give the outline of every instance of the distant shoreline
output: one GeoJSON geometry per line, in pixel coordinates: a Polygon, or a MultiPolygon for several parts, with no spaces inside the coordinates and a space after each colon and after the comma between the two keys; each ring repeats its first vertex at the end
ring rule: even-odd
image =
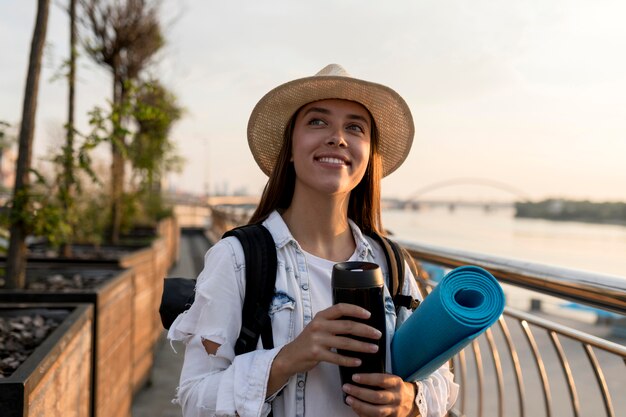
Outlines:
{"type": "Polygon", "coordinates": [[[579,201],[556,199],[550,199],[537,202],[531,202],[515,203],[515,218],[525,218],[551,220],[564,222],[565,221],[599,224],[626,226],[626,203],[618,202],[595,203],[587,201],[579,201]]]}
{"type": "Polygon", "coordinates": [[[626,226],[626,221],[620,220],[609,220],[611,219],[603,220],[598,219],[576,218],[558,218],[550,217],[528,216],[516,215],[513,217],[522,219],[526,218],[528,219],[547,220],[559,222],[575,222],[593,224],[609,225],[626,226]]]}

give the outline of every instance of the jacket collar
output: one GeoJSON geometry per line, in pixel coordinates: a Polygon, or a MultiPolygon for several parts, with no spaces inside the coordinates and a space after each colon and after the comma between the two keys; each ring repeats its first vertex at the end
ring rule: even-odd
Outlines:
{"type": "Polygon", "coordinates": [[[292,242],[296,242],[283,219],[281,215],[274,209],[263,223],[264,226],[268,229],[272,236],[275,242],[277,249],[284,247],[287,243],[292,242]]]}
{"type": "MultiPolygon", "coordinates": [[[[275,209],[262,224],[270,231],[275,242],[277,249],[284,247],[288,243],[293,242],[299,247],[298,243],[293,237],[282,217],[275,209]]],[[[369,256],[374,258],[374,252],[370,244],[356,224],[350,219],[348,220],[356,245],[356,251],[359,257],[363,259],[369,256]]]]}

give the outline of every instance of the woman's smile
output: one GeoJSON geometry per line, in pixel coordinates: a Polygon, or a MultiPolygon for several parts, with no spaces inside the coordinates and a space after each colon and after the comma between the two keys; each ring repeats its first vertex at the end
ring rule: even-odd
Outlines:
{"type": "Polygon", "coordinates": [[[350,161],[346,158],[341,156],[333,156],[326,155],[322,156],[317,156],[313,158],[320,163],[329,165],[334,168],[337,167],[341,168],[342,167],[346,167],[351,165],[350,161]]]}
{"type": "Polygon", "coordinates": [[[366,171],[369,158],[371,141],[371,121],[369,113],[365,107],[355,102],[344,100],[331,99],[310,103],[301,109],[296,119],[293,136],[292,156],[296,175],[296,187],[301,186],[328,194],[348,193],[357,186],[366,171]]]}

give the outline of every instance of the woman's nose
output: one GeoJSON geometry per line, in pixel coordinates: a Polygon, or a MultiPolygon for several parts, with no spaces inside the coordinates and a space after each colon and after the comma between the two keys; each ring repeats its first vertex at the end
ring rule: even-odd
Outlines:
{"type": "Polygon", "coordinates": [[[345,147],[347,146],[347,142],[346,142],[343,130],[339,129],[337,129],[330,133],[332,134],[328,137],[327,142],[327,144],[331,146],[345,147]]]}

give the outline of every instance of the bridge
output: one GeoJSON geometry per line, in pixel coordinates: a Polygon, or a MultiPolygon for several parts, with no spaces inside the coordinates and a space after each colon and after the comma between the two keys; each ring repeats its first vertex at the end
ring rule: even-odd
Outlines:
{"type": "Polygon", "coordinates": [[[423,208],[447,208],[448,210],[453,211],[458,208],[477,208],[482,209],[486,212],[502,209],[509,209],[514,207],[514,202],[490,201],[470,201],[454,199],[439,199],[411,201],[407,200],[383,199],[382,204],[382,209],[393,209],[418,211],[423,208]]]}
{"type": "MultiPolygon", "coordinates": [[[[516,187],[500,181],[482,178],[462,177],[450,179],[429,184],[414,191],[405,199],[382,199],[383,208],[390,209],[418,210],[424,207],[447,207],[450,211],[460,207],[481,208],[487,211],[511,208],[516,201],[529,201],[527,193],[516,187]],[[476,186],[505,193],[509,196],[509,201],[479,199],[475,198],[467,200],[458,198],[426,198],[432,192],[456,186],[476,186]]],[[[226,196],[182,196],[170,196],[169,200],[178,205],[223,207],[227,206],[252,208],[257,205],[260,198],[258,195],[226,196]]]]}
{"type": "Polygon", "coordinates": [[[418,210],[425,207],[446,207],[452,211],[459,207],[480,208],[486,211],[511,208],[516,201],[529,201],[528,194],[518,188],[503,182],[489,179],[468,177],[460,177],[437,182],[424,186],[414,191],[405,199],[389,199],[384,201],[384,208],[388,208],[410,210],[418,210]],[[476,186],[490,190],[493,190],[507,194],[511,200],[508,201],[471,198],[467,200],[458,198],[425,198],[425,196],[435,191],[460,186],[476,186]]]}

